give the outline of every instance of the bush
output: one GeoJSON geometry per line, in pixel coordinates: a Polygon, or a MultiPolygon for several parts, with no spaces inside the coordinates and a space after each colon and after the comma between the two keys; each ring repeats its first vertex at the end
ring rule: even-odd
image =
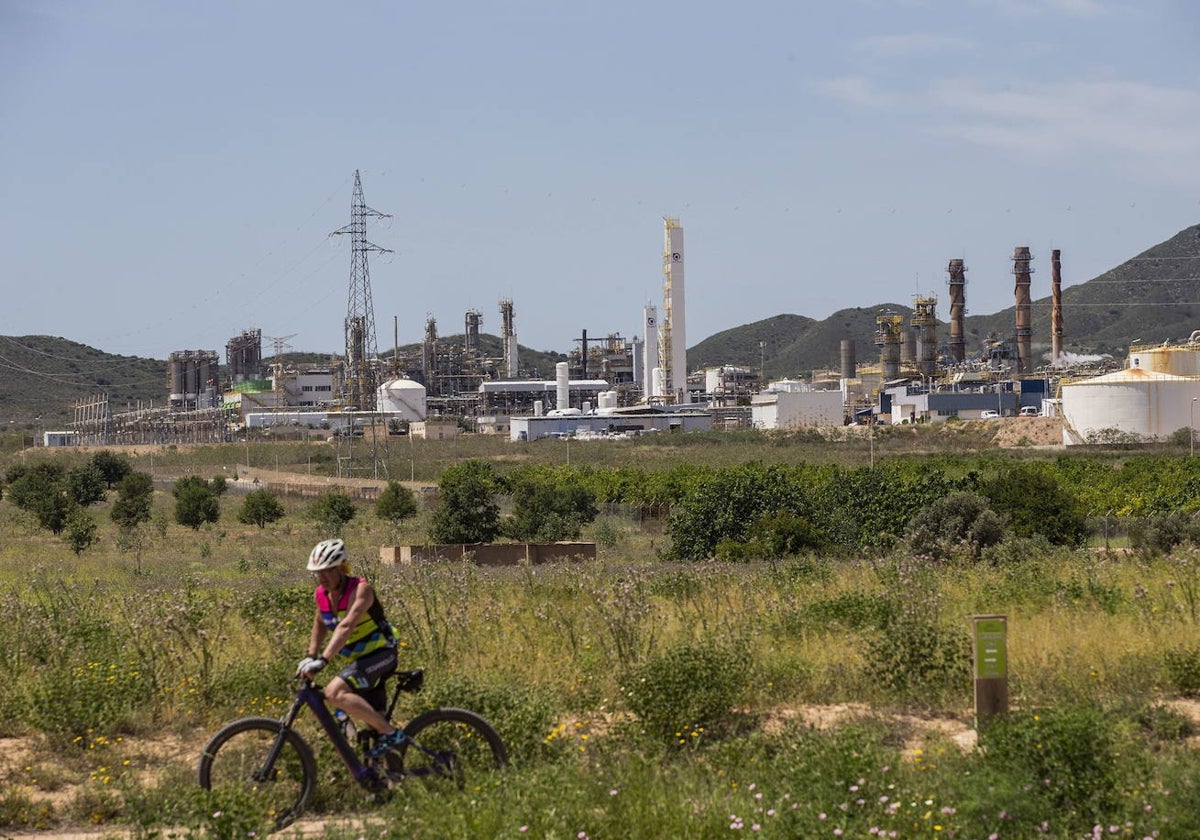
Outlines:
{"type": "Polygon", "coordinates": [[[1130,763],[1122,744],[1117,723],[1093,706],[1026,710],[994,723],[981,732],[981,742],[988,763],[1023,775],[1035,796],[1045,797],[1073,823],[1089,826],[1106,811],[1115,806],[1120,786],[1120,768],[1130,763]]]}
{"type": "Polygon", "coordinates": [[[68,472],[65,478],[67,494],[77,504],[85,507],[94,503],[101,501],[105,498],[106,484],[101,471],[95,466],[89,463],[73,469],[68,472]]]}
{"type": "Polygon", "coordinates": [[[1086,535],[1086,521],[1078,501],[1071,489],[1044,465],[1020,464],[999,474],[984,484],[981,490],[995,511],[1005,517],[1011,530],[1018,536],[1029,537],[1040,534],[1055,545],[1079,545],[1086,535]]]}
{"type": "Polygon", "coordinates": [[[114,503],[110,515],[113,522],[123,530],[129,530],[151,519],[153,490],[153,479],[148,473],[132,472],[123,477],[117,484],[117,499],[114,503]]]}
{"type": "Polygon", "coordinates": [[[648,733],[674,744],[686,744],[728,720],[734,707],[741,699],[749,685],[751,672],[746,652],[708,640],[695,643],[678,644],[650,658],[627,673],[622,681],[622,690],[629,707],[636,714],[648,733]]]}
{"type": "Polygon", "coordinates": [[[914,553],[942,560],[949,559],[959,550],[964,550],[975,558],[979,557],[983,549],[1001,542],[1004,536],[1004,523],[1001,517],[989,508],[986,499],[970,491],[959,491],[937,500],[914,516],[909,523],[907,535],[910,548],[914,553]]]}
{"type": "Polygon", "coordinates": [[[284,516],[284,508],[272,491],[266,488],[249,492],[244,499],[237,515],[238,521],[247,524],[254,524],[261,528],[268,524],[276,521],[284,516]]]}
{"type": "Polygon", "coordinates": [[[354,519],[358,511],[346,493],[338,490],[330,490],[321,496],[309,509],[309,517],[316,521],[323,532],[336,536],[340,534],[344,525],[354,519]]]}
{"type": "Polygon", "coordinates": [[[220,515],[219,502],[212,486],[197,476],[185,476],[176,482],[172,491],[176,499],[175,510],[175,518],[178,523],[196,530],[206,522],[218,522],[220,515]]]}
{"type": "Polygon", "coordinates": [[[478,543],[491,542],[499,532],[499,508],[493,500],[496,489],[496,479],[490,463],[473,459],[446,469],[439,480],[440,505],[433,515],[430,531],[430,540],[435,543],[478,543]]]}
{"type": "Polygon", "coordinates": [[[583,525],[593,522],[598,512],[595,498],[589,490],[574,483],[556,483],[530,478],[518,480],[513,490],[514,515],[504,523],[503,532],[513,539],[523,541],[550,541],[579,539],[583,525]]]}
{"type": "Polygon", "coordinates": [[[960,688],[968,685],[971,657],[970,646],[966,633],[948,630],[939,623],[935,611],[911,600],[899,606],[892,619],[883,626],[882,630],[866,639],[864,657],[867,673],[883,687],[901,696],[910,697],[960,688]]]}
{"type": "Polygon", "coordinates": [[[1156,513],[1131,525],[1129,532],[1130,545],[1135,549],[1154,554],[1167,554],[1176,547],[1184,543],[1200,544],[1200,523],[1193,514],[1180,510],[1156,513]]]}
{"type": "Polygon", "coordinates": [[[1194,648],[1166,651],[1163,655],[1163,663],[1171,686],[1182,695],[1190,697],[1200,696],[1200,649],[1194,648]]]}
{"type": "Polygon", "coordinates": [[[430,708],[444,706],[467,708],[483,716],[501,736],[513,764],[520,766],[551,757],[556,750],[549,735],[554,729],[553,699],[547,690],[519,679],[509,682],[486,682],[459,675],[426,688],[422,695],[422,705],[430,708]]]}
{"type": "Polygon", "coordinates": [[[66,520],[64,530],[64,536],[68,545],[76,556],[98,541],[97,530],[97,524],[89,514],[81,508],[73,508],[66,520]]]}
{"type": "Polygon", "coordinates": [[[413,516],[417,513],[417,506],[416,499],[411,489],[396,481],[390,481],[381,493],[375,505],[375,515],[381,519],[396,523],[413,516]]]}

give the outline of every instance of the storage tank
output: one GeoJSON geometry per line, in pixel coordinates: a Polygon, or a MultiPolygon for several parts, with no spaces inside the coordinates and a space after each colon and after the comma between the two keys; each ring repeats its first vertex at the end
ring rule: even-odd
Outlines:
{"type": "Polygon", "coordinates": [[[1180,428],[1189,428],[1193,420],[1192,399],[1200,397],[1200,379],[1185,377],[1138,368],[1123,370],[1102,376],[1065,383],[1061,386],[1061,410],[1064,423],[1064,442],[1070,444],[1105,442],[1116,436],[1132,436],[1140,440],[1165,439],[1180,428]]]}
{"type": "Polygon", "coordinates": [[[1143,347],[1130,348],[1128,363],[1129,369],[1140,369],[1180,376],[1200,376],[1200,346],[1177,346],[1143,347]]]}
{"type": "Polygon", "coordinates": [[[377,403],[380,412],[395,416],[395,418],[412,422],[419,422],[426,419],[427,409],[427,391],[423,385],[410,379],[390,379],[378,388],[377,403]]]}

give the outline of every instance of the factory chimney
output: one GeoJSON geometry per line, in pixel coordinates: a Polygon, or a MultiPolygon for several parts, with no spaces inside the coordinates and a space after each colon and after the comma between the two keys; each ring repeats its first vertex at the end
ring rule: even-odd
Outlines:
{"type": "Polygon", "coordinates": [[[948,344],[950,355],[955,363],[965,362],[964,316],[966,312],[965,303],[966,268],[963,259],[952,259],[948,263],[950,308],[949,317],[949,339],[948,344]]]}
{"type": "Polygon", "coordinates": [[[1014,249],[1013,259],[1013,273],[1015,277],[1015,334],[1018,357],[1017,374],[1027,374],[1032,372],[1031,345],[1031,277],[1033,269],[1030,264],[1032,259],[1029,247],[1019,246],[1014,249]]]}
{"type": "Polygon", "coordinates": [[[1063,334],[1061,273],[1060,250],[1054,249],[1051,253],[1052,275],[1052,335],[1051,366],[1058,366],[1063,350],[1062,346],[1063,334]]]}
{"type": "Polygon", "coordinates": [[[841,377],[844,380],[855,379],[857,376],[857,369],[855,349],[855,343],[853,339],[842,339],[840,345],[841,377]]]}
{"type": "Polygon", "coordinates": [[[517,339],[514,329],[514,311],[512,299],[505,298],[500,301],[502,349],[505,365],[505,376],[509,379],[516,379],[518,372],[518,348],[517,339]]]}
{"type": "Polygon", "coordinates": [[[664,292],[664,320],[659,333],[659,364],[663,369],[665,393],[661,395],[671,403],[679,404],[687,401],[687,369],[686,356],[683,230],[678,218],[664,216],[664,251],[663,256],[664,292]]]}

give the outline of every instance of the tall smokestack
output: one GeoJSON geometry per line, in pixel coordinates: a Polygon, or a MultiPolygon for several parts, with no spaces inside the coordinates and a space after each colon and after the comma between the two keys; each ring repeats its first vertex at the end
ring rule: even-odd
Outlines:
{"type": "Polygon", "coordinates": [[[1032,371],[1031,348],[1031,276],[1033,272],[1030,249],[1026,246],[1019,246],[1014,249],[1013,260],[1013,273],[1015,277],[1015,333],[1018,357],[1018,374],[1027,374],[1032,371]]]}
{"type": "Polygon", "coordinates": [[[664,372],[664,386],[666,393],[662,395],[672,403],[683,403],[687,401],[687,383],[684,266],[684,250],[683,231],[678,218],[664,216],[664,247],[663,262],[664,284],[664,320],[659,332],[660,352],[659,363],[664,372]]]}
{"type": "Polygon", "coordinates": [[[857,366],[856,364],[855,343],[853,339],[842,339],[840,345],[840,352],[841,374],[841,379],[855,379],[857,375],[856,370],[857,366]]]}
{"type": "Polygon", "coordinates": [[[1051,366],[1057,366],[1062,354],[1063,327],[1060,250],[1054,249],[1051,254],[1052,272],[1052,335],[1051,366]]]}
{"type": "Polygon", "coordinates": [[[950,332],[948,344],[950,354],[954,362],[961,363],[965,361],[965,347],[964,332],[966,269],[963,259],[952,259],[948,263],[950,308],[949,317],[949,328],[950,332]]]}

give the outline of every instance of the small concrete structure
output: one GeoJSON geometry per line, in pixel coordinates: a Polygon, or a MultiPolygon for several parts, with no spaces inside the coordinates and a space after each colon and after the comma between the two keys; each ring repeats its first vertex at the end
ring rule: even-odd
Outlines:
{"type": "Polygon", "coordinates": [[[784,429],[811,426],[842,426],[844,421],[843,398],[840,390],[794,390],[786,386],[782,389],[765,391],[751,397],[751,404],[754,429],[784,429]]]}
{"type": "Polygon", "coordinates": [[[549,543],[507,543],[443,544],[396,546],[382,546],[380,550],[381,563],[388,565],[443,561],[456,562],[470,561],[478,565],[497,566],[532,565],[560,562],[576,562],[596,559],[596,544],[583,542],[553,542],[549,543]]]}

